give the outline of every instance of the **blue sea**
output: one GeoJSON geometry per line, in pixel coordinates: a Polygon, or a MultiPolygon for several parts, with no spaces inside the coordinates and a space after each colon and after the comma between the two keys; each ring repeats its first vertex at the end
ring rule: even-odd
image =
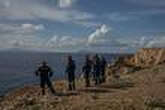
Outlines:
{"type": "MultiPolygon", "coordinates": [[[[61,53],[45,52],[41,52],[23,51],[0,51],[0,95],[4,94],[8,91],[9,91],[15,88],[22,87],[25,85],[38,84],[39,84],[39,78],[35,76],[34,72],[35,72],[36,69],[38,64],[40,64],[40,62],[44,60],[48,62],[48,63],[52,68],[54,72],[54,74],[53,79],[55,80],[64,79],[65,74],[65,70],[67,58],[68,55],[72,55],[74,60],[75,60],[77,67],[76,71],[76,75],[79,76],[81,73],[81,69],[85,59],[86,54],[84,53],[61,53]]],[[[106,58],[107,62],[111,63],[112,61],[120,55],[112,54],[99,54],[102,55],[106,58]]]]}

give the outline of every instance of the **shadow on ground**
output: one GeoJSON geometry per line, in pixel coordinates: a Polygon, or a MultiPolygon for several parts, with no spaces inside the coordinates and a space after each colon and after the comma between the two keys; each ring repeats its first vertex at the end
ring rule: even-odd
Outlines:
{"type": "Polygon", "coordinates": [[[126,83],[127,82],[123,83],[113,84],[108,84],[102,85],[99,87],[104,88],[115,89],[128,90],[130,88],[134,87],[136,85],[133,83],[128,82],[126,83]]]}
{"type": "Polygon", "coordinates": [[[92,93],[104,93],[113,92],[109,90],[104,88],[87,88],[85,89],[80,89],[77,91],[81,92],[92,93]]]}
{"type": "Polygon", "coordinates": [[[74,96],[81,95],[77,92],[68,92],[66,93],[57,93],[54,95],[59,96],[74,96]]]}

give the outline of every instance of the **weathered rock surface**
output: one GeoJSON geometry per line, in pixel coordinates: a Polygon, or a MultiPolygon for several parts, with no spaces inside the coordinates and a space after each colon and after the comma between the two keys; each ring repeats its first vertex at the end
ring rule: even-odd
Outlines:
{"type": "Polygon", "coordinates": [[[135,66],[145,67],[149,67],[160,64],[165,62],[165,48],[144,48],[142,49],[141,49],[130,59],[128,61],[129,64],[135,66]]]}

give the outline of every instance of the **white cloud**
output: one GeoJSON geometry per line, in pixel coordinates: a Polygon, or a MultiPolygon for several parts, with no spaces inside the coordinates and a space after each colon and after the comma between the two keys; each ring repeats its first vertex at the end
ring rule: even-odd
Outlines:
{"type": "Polygon", "coordinates": [[[160,48],[158,47],[163,47],[164,49],[165,45],[164,43],[165,41],[165,36],[161,35],[162,36],[156,35],[154,36],[144,36],[138,37],[138,38],[134,36],[134,37],[131,38],[131,37],[128,39],[129,38],[125,39],[121,39],[117,41],[120,41],[115,43],[118,45],[120,46],[118,47],[125,47],[135,49],[133,50],[140,48],[149,48],[156,47],[160,48]]]}
{"type": "Polygon", "coordinates": [[[165,42],[164,44],[165,40],[165,36],[156,36],[155,38],[149,41],[148,42],[146,45],[146,47],[150,47],[148,48],[155,47],[165,47],[165,42]]]}
{"type": "Polygon", "coordinates": [[[15,34],[21,34],[34,33],[34,32],[44,30],[44,25],[42,24],[0,24],[0,30],[1,34],[12,34],[10,33],[15,34]]]}
{"type": "Polygon", "coordinates": [[[43,30],[44,29],[44,25],[40,24],[0,24],[0,34],[1,32],[0,41],[1,47],[6,47],[4,48],[11,47],[18,47],[22,48],[27,47],[38,47],[41,42],[39,41],[41,41],[39,37],[37,37],[39,33],[39,31],[43,30]]]}
{"type": "Polygon", "coordinates": [[[72,4],[77,0],[58,0],[59,7],[62,8],[67,8],[72,6],[72,4]]]}
{"type": "Polygon", "coordinates": [[[44,25],[42,24],[37,25],[31,24],[27,24],[29,23],[25,24],[22,24],[22,28],[24,29],[35,30],[37,31],[44,30],[44,25]]]}
{"type": "Polygon", "coordinates": [[[93,27],[97,27],[101,25],[101,23],[96,22],[98,23],[94,22],[84,21],[76,21],[75,23],[86,27],[89,28],[93,27]]]}
{"type": "Polygon", "coordinates": [[[148,36],[136,37],[122,38],[116,39],[112,36],[111,32],[111,28],[106,25],[105,24],[98,28],[92,33],[85,37],[75,36],[54,36],[48,40],[44,39],[41,39],[38,34],[38,31],[44,29],[44,25],[40,24],[35,24],[26,23],[22,24],[0,24],[0,31],[1,35],[0,40],[0,47],[3,48],[9,48],[13,47],[24,48],[39,48],[55,50],[61,50],[65,51],[67,50],[72,51],[76,51],[88,49],[88,51],[93,50],[100,48],[105,49],[111,46],[111,48],[120,49],[120,48],[129,49],[131,48],[134,49],[145,47],[165,47],[165,37],[163,36],[148,36]]]}
{"type": "Polygon", "coordinates": [[[96,31],[90,34],[88,38],[88,44],[91,44],[96,43],[100,41],[104,40],[105,35],[112,29],[106,26],[107,25],[102,25],[100,28],[96,29],[96,31]]]}
{"type": "MultiPolygon", "coordinates": [[[[99,44],[100,43],[106,45],[106,37],[103,36],[110,31],[110,27],[109,29],[106,25],[103,25],[99,28],[93,33],[92,32],[89,36],[83,37],[77,36],[55,36],[51,38],[47,41],[46,39],[38,37],[39,31],[44,29],[44,25],[40,24],[35,25],[37,24],[23,23],[25,24],[0,24],[1,39],[0,44],[3,44],[4,47],[10,47],[29,48],[39,48],[58,49],[71,49],[75,50],[87,47],[90,40],[90,44],[95,44],[95,43],[99,44]],[[96,41],[98,42],[95,42],[96,41]]],[[[3,46],[1,45],[0,45],[1,47],[3,46]]],[[[91,46],[93,45],[88,45],[91,46]]]]}
{"type": "Polygon", "coordinates": [[[85,48],[91,49],[95,46],[92,44],[98,45],[96,44],[101,45],[102,45],[106,46],[107,44],[107,37],[103,36],[110,31],[110,27],[109,29],[106,25],[102,25],[99,29],[98,27],[95,32],[90,34],[89,35],[89,36],[84,37],[76,36],[78,37],[72,36],[58,36],[56,35],[48,40],[46,44],[47,49],[48,48],[51,48],[56,50],[57,49],[63,49],[61,50],[66,49],[64,50],[68,49],[73,51],[78,50],[83,50],[85,48]],[[98,42],[95,42],[96,41],[98,42]]]}
{"type": "MultiPolygon", "coordinates": [[[[43,4],[39,2],[36,1],[38,0],[31,1],[33,0],[29,0],[29,2],[25,0],[14,0],[16,1],[9,0],[6,2],[7,1],[3,0],[1,1],[0,2],[0,19],[4,19],[12,21],[13,20],[33,20],[44,19],[59,22],[65,22],[78,24],[78,21],[83,22],[79,24],[83,25],[81,24],[84,22],[86,22],[90,19],[96,18],[95,17],[95,15],[85,12],[77,11],[79,10],[67,9],[60,9],[56,7],[50,7],[49,5],[43,4]],[[3,5],[1,7],[1,3],[5,5],[3,5]],[[10,4],[6,6],[5,4],[10,4]]],[[[65,4],[65,2],[69,4],[70,3],[74,2],[76,0],[72,0],[68,2],[67,0],[60,0],[61,2],[65,4]]]]}
{"type": "Polygon", "coordinates": [[[4,3],[4,6],[7,8],[11,6],[11,3],[10,2],[6,0],[4,3]]]}
{"type": "Polygon", "coordinates": [[[145,47],[148,42],[149,38],[150,37],[144,36],[141,37],[137,39],[132,39],[126,43],[128,44],[127,45],[134,48],[141,48],[145,47]],[[132,40],[132,42],[130,41],[132,40]]]}
{"type": "Polygon", "coordinates": [[[78,38],[70,36],[56,36],[52,37],[52,38],[48,40],[47,44],[48,48],[66,48],[64,49],[69,48],[73,48],[75,45],[78,49],[78,47],[82,47],[84,44],[86,40],[82,38],[78,38]]]}

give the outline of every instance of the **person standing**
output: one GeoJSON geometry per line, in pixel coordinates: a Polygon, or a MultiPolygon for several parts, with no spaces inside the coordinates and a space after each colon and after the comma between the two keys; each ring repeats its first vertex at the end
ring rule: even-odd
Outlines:
{"type": "Polygon", "coordinates": [[[69,87],[70,92],[71,91],[76,89],[75,84],[75,73],[76,67],[75,62],[72,58],[72,56],[68,56],[68,63],[66,67],[66,71],[64,71],[68,74],[68,78],[69,86],[68,84],[69,87]]]}
{"type": "Polygon", "coordinates": [[[53,75],[52,69],[49,67],[46,61],[43,61],[41,65],[42,66],[39,66],[35,73],[36,73],[36,76],[40,76],[40,85],[42,89],[42,95],[45,95],[45,85],[47,85],[52,93],[55,94],[55,91],[53,87],[50,79],[53,75]]]}
{"type": "Polygon", "coordinates": [[[82,69],[82,71],[83,71],[86,84],[86,87],[90,87],[90,75],[92,67],[91,64],[92,64],[90,58],[89,60],[89,56],[87,54],[85,63],[82,69]]]}
{"type": "Polygon", "coordinates": [[[93,62],[93,72],[95,81],[95,85],[99,85],[101,83],[100,72],[100,59],[97,53],[94,57],[93,62]]]}
{"type": "Polygon", "coordinates": [[[102,56],[101,61],[100,67],[101,75],[101,83],[104,83],[106,80],[105,72],[107,63],[105,58],[103,57],[105,56],[102,56]]]}

